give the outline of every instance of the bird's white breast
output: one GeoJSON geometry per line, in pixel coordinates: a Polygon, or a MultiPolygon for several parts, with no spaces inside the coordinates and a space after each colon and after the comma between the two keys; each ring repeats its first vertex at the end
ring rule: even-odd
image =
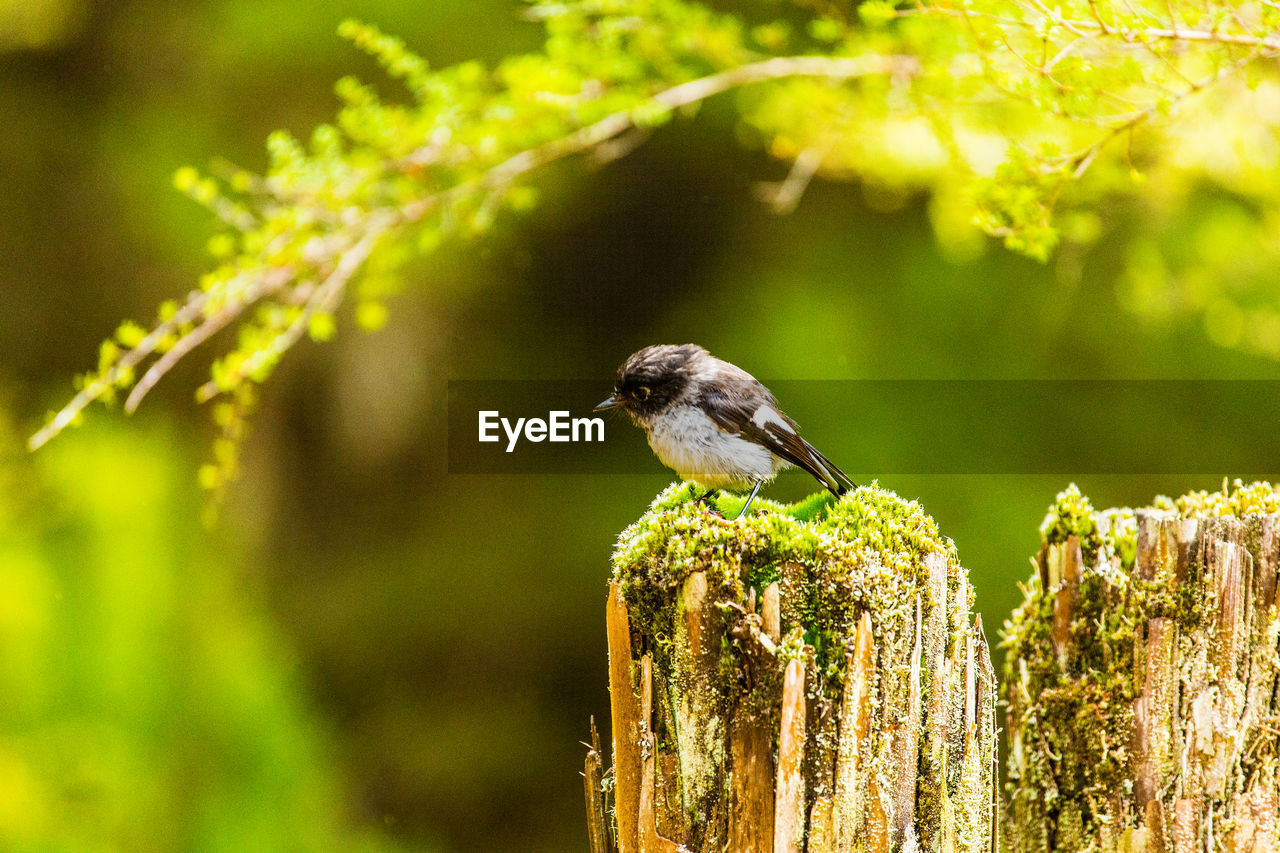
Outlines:
{"type": "Polygon", "coordinates": [[[673,407],[645,424],[649,444],[660,460],[683,479],[693,481],[706,488],[741,488],[762,480],[770,480],[788,464],[765,447],[723,430],[697,406],[686,405],[673,407]]]}

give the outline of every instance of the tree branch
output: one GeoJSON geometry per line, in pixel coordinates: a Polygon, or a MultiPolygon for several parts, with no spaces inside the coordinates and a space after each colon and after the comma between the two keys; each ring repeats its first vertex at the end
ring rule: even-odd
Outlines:
{"type": "MultiPolygon", "coordinates": [[[[1078,35],[1083,31],[1119,38],[1124,41],[1137,44],[1146,41],[1158,40],[1199,42],[1251,47],[1280,53],[1280,35],[1262,36],[1239,33],[1171,27],[1129,28],[1103,22],[1094,3],[1090,3],[1091,11],[1096,17],[1089,21],[1068,19],[1047,9],[1042,13],[1048,20],[1078,35]]],[[[1038,26],[1035,20],[986,14],[973,10],[930,7],[923,13],[982,18],[998,24],[1032,30],[1038,26]]],[[[902,10],[899,15],[919,14],[912,10],[902,10]]]]}
{"type": "MultiPolygon", "coordinates": [[[[340,259],[332,272],[310,296],[298,317],[266,346],[244,362],[236,371],[237,380],[249,376],[278,359],[281,355],[298,342],[309,327],[311,319],[318,314],[332,312],[339,303],[349,281],[358,272],[379,238],[387,231],[389,224],[384,220],[369,227],[364,236],[356,243],[340,255],[340,259]]],[[[197,389],[197,398],[203,402],[213,398],[223,391],[215,382],[209,381],[197,389]]]]}
{"type": "MultiPolygon", "coordinates": [[[[672,110],[689,106],[734,89],[763,82],[794,77],[814,77],[838,81],[883,74],[915,74],[920,68],[915,57],[869,55],[856,57],[797,56],[779,57],[739,66],[669,88],[654,95],[649,103],[672,110]]],[[[569,156],[586,151],[638,127],[635,109],[612,114],[594,123],[537,147],[519,152],[475,178],[444,191],[426,197],[401,208],[404,220],[412,222],[456,198],[481,189],[508,185],[525,174],[569,156]]]]}
{"type": "MultiPolygon", "coordinates": [[[[470,180],[391,210],[377,207],[333,227],[359,229],[363,218],[364,237],[337,255],[338,263],[327,279],[308,297],[302,314],[264,348],[238,369],[240,377],[248,375],[280,356],[302,337],[312,316],[336,308],[350,279],[359,271],[379,237],[396,225],[413,223],[451,201],[475,193],[489,193],[507,186],[523,175],[571,155],[584,152],[643,126],[635,109],[619,112],[537,147],[519,152],[470,180]]],[[[126,351],[106,373],[90,382],[27,443],[34,451],[71,424],[83,409],[112,390],[135,367],[157,350],[163,340],[202,318],[205,307],[215,294],[228,301],[227,306],[181,337],[136,383],[126,401],[126,410],[131,413],[158,381],[181,359],[238,316],[269,289],[282,287],[300,274],[292,267],[262,272],[239,293],[227,294],[228,287],[194,292],[172,318],[158,324],[141,342],[126,351]]],[[[916,73],[919,64],[912,56],[870,56],[856,57],[791,56],[773,58],[736,67],[661,90],[648,103],[671,111],[737,88],[790,77],[815,77],[837,81],[878,74],[916,73]]],[[[214,210],[234,227],[243,230],[252,224],[229,207],[214,210]]],[[[220,388],[208,382],[198,390],[198,398],[214,397],[220,388]]]]}

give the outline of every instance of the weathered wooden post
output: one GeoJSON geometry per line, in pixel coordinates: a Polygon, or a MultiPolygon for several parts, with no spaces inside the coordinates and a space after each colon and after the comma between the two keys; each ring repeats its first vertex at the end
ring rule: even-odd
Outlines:
{"type": "Polygon", "coordinates": [[[1096,512],[1074,486],[1059,495],[1042,529],[1044,540],[1024,601],[1004,630],[1009,653],[1004,689],[1008,708],[1011,849],[1020,853],[1095,851],[1102,853],[1280,852],[1280,616],[1277,612],[1277,569],[1280,554],[1280,497],[1267,484],[1237,484],[1216,494],[1196,493],[1146,509],[1096,512]]]}
{"type": "Polygon", "coordinates": [[[972,588],[951,544],[919,506],[874,487],[860,488],[836,502],[817,496],[788,509],[765,501],[750,518],[729,523],[690,503],[687,487],[672,486],[619,538],[607,606],[613,745],[613,768],[605,775],[598,745],[587,757],[586,786],[591,852],[822,853],[995,850],[994,680],[982,627],[970,612],[972,588]]]}

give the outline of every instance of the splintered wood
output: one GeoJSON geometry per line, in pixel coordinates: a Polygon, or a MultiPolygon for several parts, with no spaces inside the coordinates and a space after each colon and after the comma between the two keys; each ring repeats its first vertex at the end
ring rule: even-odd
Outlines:
{"type": "Polygon", "coordinates": [[[590,853],[606,853],[610,849],[609,834],[607,828],[605,798],[603,788],[603,769],[598,730],[593,717],[591,724],[591,741],[585,761],[584,774],[584,782],[588,823],[588,843],[590,853]]]}
{"type": "Polygon", "coordinates": [[[799,853],[804,833],[804,782],[801,770],[804,752],[805,731],[804,668],[800,661],[793,659],[788,664],[785,671],[782,701],[778,751],[773,849],[773,853],[799,853]]]}
{"type": "Polygon", "coordinates": [[[641,768],[641,715],[633,678],[629,619],[626,605],[617,586],[611,584],[607,605],[607,629],[609,656],[609,683],[611,702],[614,796],[616,821],[615,837],[618,853],[639,853],[639,803],[641,768]]]}
{"type": "Polygon", "coordinates": [[[617,582],[610,587],[607,610],[613,738],[612,787],[600,770],[598,751],[589,752],[585,771],[590,851],[594,853],[886,853],[909,849],[939,853],[987,853],[994,850],[992,811],[994,792],[994,678],[980,625],[968,611],[968,581],[949,578],[946,558],[926,560],[926,580],[902,610],[901,624],[879,625],[867,609],[852,612],[833,695],[825,695],[814,646],[798,621],[812,602],[793,598],[802,590],[804,566],[783,567],[776,582],[734,596],[695,571],[676,584],[671,635],[655,639],[639,634],[617,582]]]}
{"type": "Polygon", "coordinates": [[[1009,696],[1010,776],[1015,795],[1009,821],[1012,850],[1117,853],[1261,853],[1280,850],[1280,619],[1277,613],[1277,565],[1280,561],[1280,516],[1182,518],[1172,511],[1139,510],[1129,558],[1110,543],[1106,519],[1087,552],[1075,534],[1045,546],[1037,558],[1040,580],[1010,624],[1009,696]],[[1046,634],[1024,618],[1052,607],[1052,626],[1046,634]]]}
{"type": "Polygon", "coordinates": [[[846,666],[835,776],[835,793],[832,811],[833,849],[852,850],[856,839],[867,823],[867,791],[874,782],[869,773],[870,691],[873,678],[873,637],[869,613],[863,613],[857,625],[853,653],[849,656],[846,666]]]}

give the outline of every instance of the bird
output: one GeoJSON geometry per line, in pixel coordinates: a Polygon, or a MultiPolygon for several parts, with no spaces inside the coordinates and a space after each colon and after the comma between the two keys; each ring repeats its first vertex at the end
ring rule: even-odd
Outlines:
{"type": "Polygon", "coordinates": [[[696,500],[701,504],[721,489],[752,490],[735,520],[744,516],[764,483],[773,480],[780,471],[795,466],[806,470],[837,498],[856,486],[850,478],[800,435],[799,426],[781,410],[773,393],[744,369],[714,356],[697,344],[647,346],[631,355],[617,370],[612,395],[596,406],[594,412],[620,408],[647,435],[648,443],[660,461],[685,480],[708,490],[696,500]]]}

